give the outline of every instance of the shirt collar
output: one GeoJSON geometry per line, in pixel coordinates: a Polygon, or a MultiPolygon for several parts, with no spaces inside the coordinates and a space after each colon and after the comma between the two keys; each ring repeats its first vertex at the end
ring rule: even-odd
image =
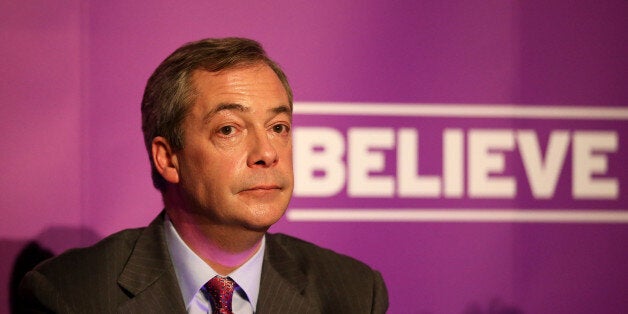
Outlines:
{"type": "MultiPolygon", "coordinates": [[[[164,225],[166,240],[179,285],[186,307],[189,307],[195,295],[205,283],[218,274],[197,255],[193,252],[181,238],[177,232],[167,214],[164,225]]],[[[241,266],[230,274],[228,274],[240,287],[245,293],[254,310],[255,309],[259,293],[262,266],[265,247],[265,236],[258,250],[252,257],[241,266]]]]}

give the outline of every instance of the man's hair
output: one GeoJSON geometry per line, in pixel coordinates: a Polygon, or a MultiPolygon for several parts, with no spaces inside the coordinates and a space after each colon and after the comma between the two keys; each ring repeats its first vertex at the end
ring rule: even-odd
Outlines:
{"type": "Polygon", "coordinates": [[[293,104],[293,98],[292,91],[286,76],[280,67],[268,57],[261,45],[254,40],[242,38],[223,38],[219,39],[205,39],[185,44],[176,50],[161,63],[148,80],[144,93],[141,106],[142,118],[142,130],[151,165],[153,185],[163,192],[167,186],[166,182],[157,170],[151,152],[152,140],[160,135],[166,139],[174,151],[178,151],[184,148],[182,124],[196,98],[196,92],[192,78],[193,71],[202,70],[213,72],[237,68],[244,68],[261,64],[269,66],[277,75],[288,95],[291,109],[293,104]]]}

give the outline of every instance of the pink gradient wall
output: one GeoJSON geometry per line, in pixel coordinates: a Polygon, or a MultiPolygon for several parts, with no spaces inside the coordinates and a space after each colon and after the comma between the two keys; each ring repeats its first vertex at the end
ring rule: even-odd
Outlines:
{"type": "MultiPolygon", "coordinates": [[[[160,195],[151,187],[149,167],[141,136],[139,104],[146,79],[163,58],[183,43],[206,37],[244,36],[258,39],[287,72],[298,102],[506,104],[628,108],[628,18],[628,4],[624,1],[366,1],[243,1],[239,2],[189,1],[73,1],[57,2],[44,1],[0,2],[0,118],[2,157],[0,219],[0,284],[8,283],[15,258],[24,245],[33,239],[56,253],[73,246],[85,245],[122,228],[145,226],[161,209],[160,195]]],[[[356,257],[382,271],[390,292],[390,313],[489,313],[491,306],[504,313],[624,313],[628,311],[627,224],[559,224],[399,222],[296,222],[283,219],[272,231],[289,233],[356,257]]],[[[622,158],[613,160],[610,168],[618,170],[620,196],[612,201],[573,205],[628,211],[625,188],[628,176],[622,158]]],[[[617,129],[620,140],[618,156],[626,156],[628,130],[624,120],[584,127],[617,129]]],[[[345,206],[341,202],[296,198],[291,206],[345,206]]],[[[0,289],[0,313],[8,313],[8,290],[0,289]]],[[[383,119],[372,124],[392,125],[396,121],[383,119]]],[[[518,120],[502,124],[530,126],[518,120]]],[[[307,124],[306,118],[295,116],[295,121],[307,124]]],[[[518,199],[508,203],[516,209],[518,199]]]]}

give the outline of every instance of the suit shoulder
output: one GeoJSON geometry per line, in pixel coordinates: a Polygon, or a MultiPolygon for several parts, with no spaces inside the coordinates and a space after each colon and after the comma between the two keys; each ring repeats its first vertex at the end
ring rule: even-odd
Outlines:
{"type": "Polygon", "coordinates": [[[122,272],[145,228],[123,230],[105,238],[92,246],[88,247],[69,250],[40,264],[36,268],[25,275],[22,280],[19,288],[20,302],[26,309],[45,309],[45,312],[55,312],[98,313],[109,312],[112,307],[128,299],[128,295],[118,284],[118,278],[122,272]]]}
{"type": "Polygon", "coordinates": [[[137,239],[144,228],[124,230],[111,235],[88,247],[71,249],[57,256],[51,258],[38,265],[34,270],[54,281],[59,280],[63,281],[68,280],[85,278],[88,273],[92,277],[94,273],[106,269],[107,273],[120,269],[128,258],[137,239]]]}
{"type": "Polygon", "coordinates": [[[307,282],[307,294],[315,296],[322,312],[355,313],[385,313],[388,306],[388,299],[386,286],[380,273],[364,263],[356,259],[290,236],[282,234],[268,234],[267,239],[267,246],[268,262],[281,274],[286,278],[298,278],[299,282],[307,282]]]}

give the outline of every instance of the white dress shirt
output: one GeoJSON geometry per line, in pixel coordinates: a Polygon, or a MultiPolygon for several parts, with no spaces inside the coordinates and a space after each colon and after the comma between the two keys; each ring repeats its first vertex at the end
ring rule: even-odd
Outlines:
{"type": "MultiPolygon", "coordinates": [[[[166,240],[186,308],[188,313],[198,314],[212,313],[211,305],[200,290],[205,283],[218,274],[187,246],[177,232],[167,215],[164,225],[166,240]]],[[[232,302],[232,307],[234,314],[254,314],[259,293],[262,265],[265,246],[264,238],[256,253],[244,264],[227,276],[237,283],[239,287],[234,294],[232,302]]]]}

